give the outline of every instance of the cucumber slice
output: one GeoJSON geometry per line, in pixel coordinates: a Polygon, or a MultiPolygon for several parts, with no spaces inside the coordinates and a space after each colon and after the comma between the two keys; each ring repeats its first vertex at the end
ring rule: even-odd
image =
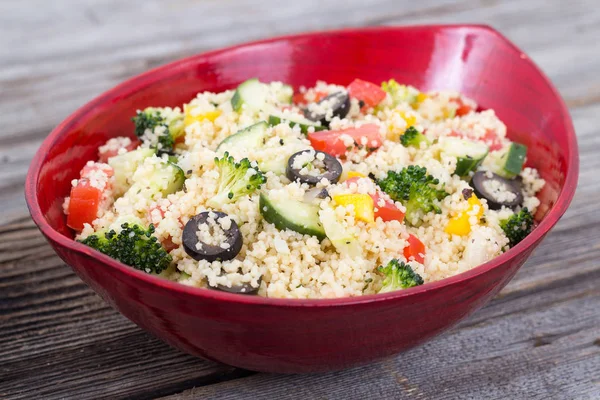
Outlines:
{"type": "Polygon", "coordinates": [[[152,160],[146,160],[143,166],[136,171],[132,178],[133,183],[124,196],[132,195],[133,196],[141,194],[145,197],[150,198],[154,198],[156,194],[161,194],[164,196],[174,193],[182,189],[185,181],[185,175],[183,170],[175,164],[160,158],[158,163],[155,158],[152,160]]]}
{"type": "Polygon", "coordinates": [[[262,215],[266,221],[273,224],[280,230],[288,229],[303,234],[315,236],[321,241],[326,237],[325,232],[318,215],[319,209],[317,205],[307,203],[289,198],[280,199],[274,200],[264,193],[260,193],[259,208],[262,215]]]}
{"type": "Polygon", "coordinates": [[[282,88],[277,91],[276,96],[278,102],[286,104],[291,104],[292,102],[294,90],[291,86],[286,84],[282,84],[282,88]]]}
{"type": "Polygon", "coordinates": [[[512,178],[519,174],[522,170],[527,151],[527,146],[516,142],[512,142],[508,149],[499,160],[496,172],[497,174],[506,178],[512,178]]]}
{"type": "Polygon", "coordinates": [[[320,210],[319,217],[328,239],[332,242],[333,245],[340,254],[344,254],[353,257],[359,257],[362,252],[362,248],[356,237],[347,231],[347,229],[337,220],[334,210],[331,209],[327,210],[320,210]]]}
{"type": "Polygon", "coordinates": [[[119,155],[109,158],[108,163],[114,170],[114,188],[115,196],[121,196],[131,186],[134,173],[140,164],[147,158],[156,154],[156,149],[150,148],[138,148],[138,149],[119,155]]]}
{"type": "Polygon", "coordinates": [[[232,107],[236,111],[240,111],[245,106],[250,109],[257,111],[263,108],[266,102],[267,96],[267,87],[256,78],[252,78],[240,84],[237,88],[231,100],[232,107]]]}
{"type": "Polygon", "coordinates": [[[165,196],[176,192],[182,189],[185,181],[185,173],[179,166],[169,161],[168,161],[157,171],[154,180],[156,184],[156,188],[165,196]]]}
{"type": "Polygon", "coordinates": [[[223,140],[217,147],[216,151],[222,153],[236,148],[247,149],[254,148],[254,149],[262,147],[267,136],[268,123],[262,121],[243,129],[223,140]]]}
{"type": "Polygon", "coordinates": [[[269,125],[274,126],[283,123],[287,122],[290,127],[294,127],[295,125],[299,125],[302,133],[307,134],[309,127],[313,127],[315,131],[319,131],[327,129],[319,124],[300,116],[289,116],[281,114],[277,114],[273,113],[275,114],[270,115],[268,121],[269,125]]]}
{"type": "Polygon", "coordinates": [[[489,151],[489,147],[483,143],[455,137],[446,137],[444,141],[440,144],[442,148],[442,152],[446,154],[457,158],[456,170],[453,173],[462,177],[468,175],[469,172],[474,171],[483,162],[489,151]]]}
{"type": "Polygon", "coordinates": [[[272,172],[278,175],[284,175],[287,167],[287,162],[291,154],[277,154],[268,158],[264,158],[257,162],[259,169],[263,172],[272,172]]]}

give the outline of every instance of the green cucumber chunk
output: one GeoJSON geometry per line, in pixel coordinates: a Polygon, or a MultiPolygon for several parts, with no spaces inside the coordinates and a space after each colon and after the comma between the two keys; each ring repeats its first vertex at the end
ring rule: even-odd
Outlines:
{"type": "Polygon", "coordinates": [[[512,142],[508,149],[500,159],[499,162],[498,174],[507,178],[512,178],[521,173],[527,152],[527,146],[516,142],[512,142]]]}
{"type": "Polygon", "coordinates": [[[485,144],[481,142],[477,142],[461,138],[453,137],[446,137],[444,141],[441,143],[442,151],[445,154],[449,156],[456,157],[457,161],[456,167],[454,174],[462,177],[467,176],[471,172],[476,170],[486,157],[489,151],[489,147],[485,144]]]}
{"type": "Polygon", "coordinates": [[[276,94],[277,100],[278,102],[286,104],[291,104],[293,99],[294,90],[291,86],[286,84],[282,84],[282,86],[279,90],[278,89],[276,94]]]}
{"type": "Polygon", "coordinates": [[[234,134],[224,139],[217,147],[216,151],[222,153],[226,151],[230,151],[237,148],[246,149],[254,149],[262,147],[267,136],[267,130],[269,126],[266,122],[262,121],[241,130],[234,134]]]}
{"type": "Polygon", "coordinates": [[[257,111],[263,108],[266,102],[267,96],[267,87],[256,78],[252,78],[245,81],[238,86],[231,100],[232,107],[236,111],[240,111],[245,106],[250,109],[257,111]]]}
{"type": "Polygon", "coordinates": [[[273,224],[277,229],[282,230],[288,229],[303,234],[314,236],[321,240],[326,237],[324,229],[319,219],[319,206],[288,198],[275,200],[271,198],[264,192],[260,194],[259,205],[260,212],[266,221],[273,224]]]}
{"type": "Polygon", "coordinates": [[[109,158],[108,163],[114,170],[114,191],[116,196],[120,196],[127,191],[132,184],[132,178],[139,165],[147,158],[156,154],[156,149],[152,148],[139,148],[135,150],[109,158]]]}
{"type": "Polygon", "coordinates": [[[362,247],[358,240],[355,236],[348,232],[346,228],[338,221],[333,210],[329,209],[330,210],[320,210],[319,217],[327,237],[339,253],[351,256],[352,257],[359,257],[362,252],[362,247]]]}
{"type": "Polygon", "coordinates": [[[302,133],[307,134],[310,127],[314,127],[314,131],[319,131],[327,129],[319,124],[300,116],[288,116],[281,114],[273,114],[269,116],[268,121],[269,125],[274,126],[282,123],[287,122],[290,127],[294,127],[295,125],[299,125],[302,133]]]}
{"type": "Polygon", "coordinates": [[[159,194],[166,196],[181,190],[185,181],[185,175],[183,170],[178,166],[164,159],[160,159],[156,157],[152,157],[153,159],[147,158],[144,162],[132,177],[132,184],[125,194],[125,196],[132,196],[141,195],[147,198],[153,199],[159,194]]]}
{"type": "Polygon", "coordinates": [[[161,168],[157,170],[155,178],[152,179],[156,185],[157,190],[160,190],[163,195],[171,194],[181,190],[183,187],[185,180],[185,173],[179,166],[169,161],[167,161],[161,168]]]}

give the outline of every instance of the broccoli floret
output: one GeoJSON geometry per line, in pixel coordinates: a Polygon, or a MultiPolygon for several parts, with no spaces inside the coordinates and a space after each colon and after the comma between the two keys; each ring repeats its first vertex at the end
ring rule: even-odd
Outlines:
{"type": "Polygon", "coordinates": [[[399,84],[393,79],[386,82],[382,82],[381,86],[383,90],[390,94],[393,102],[393,108],[402,103],[406,102],[412,105],[416,102],[419,91],[415,88],[411,86],[403,85],[399,84]]]}
{"type": "Polygon", "coordinates": [[[533,216],[526,207],[504,220],[500,221],[500,225],[509,240],[510,247],[514,246],[524,239],[531,231],[533,227],[534,221],[533,216]]]}
{"type": "Polygon", "coordinates": [[[259,170],[255,163],[251,163],[246,157],[237,163],[231,155],[226,151],[222,158],[215,157],[215,166],[219,172],[219,176],[217,194],[207,201],[207,205],[214,208],[218,208],[223,204],[232,203],[242,196],[250,194],[261,187],[262,184],[266,182],[266,178],[263,173],[259,170]]]}
{"type": "Polygon", "coordinates": [[[416,286],[422,285],[424,282],[422,278],[418,273],[414,272],[411,266],[395,259],[392,259],[385,267],[379,266],[377,270],[385,275],[382,288],[380,289],[378,293],[384,293],[416,286]]]}
{"type": "Polygon", "coordinates": [[[434,186],[439,184],[439,180],[428,174],[426,168],[414,165],[404,168],[399,172],[389,171],[385,178],[377,181],[378,186],[391,197],[395,201],[401,202],[406,208],[406,219],[411,225],[416,226],[420,224],[423,216],[430,212],[441,213],[441,209],[438,202],[448,195],[446,191],[438,189],[434,186]]]}
{"type": "Polygon", "coordinates": [[[409,147],[411,146],[416,148],[420,148],[421,142],[425,142],[428,146],[430,143],[426,136],[422,133],[417,130],[414,126],[410,126],[400,137],[401,144],[405,147],[409,147]]]}
{"type": "Polygon", "coordinates": [[[121,230],[118,232],[113,229],[91,235],[81,241],[82,243],[95,249],[125,264],[149,273],[160,273],[170,265],[172,258],[153,234],[156,228],[151,224],[147,229],[137,224],[131,224],[126,222],[121,225],[121,230]]]}
{"type": "Polygon", "coordinates": [[[148,107],[142,111],[138,111],[136,115],[132,119],[135,125],[135,134],[145,142],[149,144],[149,147],[156,148],[159,155],[164,153],[172,155],[176,139],[184,133],[183,115],[179,112],[168,107],[162,108],[148,107]]]}

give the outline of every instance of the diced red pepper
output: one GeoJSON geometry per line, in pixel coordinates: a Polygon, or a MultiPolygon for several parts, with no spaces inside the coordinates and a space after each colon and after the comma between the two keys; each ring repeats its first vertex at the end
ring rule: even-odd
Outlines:
{"type": "Polygon", "coordinates": [[[385,222],[391,221],[395,220],[401,222],[403,221],[405,215],[395,204],[392,200],[385,200],[384,206],[380,206],[379,202],[382,196],[377,193],[370,196],[373,198],[375,209],[375,218],[379,217],[385,222]]]}
{"type": "Polygon", "coordinates": [[[179,246],[172,241],[172,237],[170,235],[166,238],[161,240],[161,243],[167,252],[169,252],[174,249],[178,248],[179,246]]]}
{"type": "Polygon", "coordinates": [[[456,100],[457,104],[458,102],[458,107],[456,111],[456,115],[458,116],[462,116],[466,115],[470,112],[474,110],[473,109],[470,105],[465,104],[459,96],[456,100]]]}
{"type": "MultiPolygon", "coordinates": [[[[293,103],[299,105],[303,105],[309,103],[305,96],[307,94],[305,93],[298,92],[293,95],[293,103]]],[[[319,101],[328,95],[328,93],[327,92],[315,91],[314,94],[314,100],[311,102],[317,102],[319,101]]]]}
{"type": "Polygon", "coordinates": [[[71,188],[67,220],[67,225],[73,229],[81,231],[85,223],[91,224],[96,219],[102,196],[104,191],[110,188],[110,181],[107,181],[103,188],[96,187],[99,185],[92,186],[89,179],[94,179],[94,174],[100,171],[108,177],[113,176],[114,172],[113,168],[106,164],[100,163],[94,163],[89,165],[85,165],[80,172],[80,178],[77,182],[76,186],[71,188]]]}
{"type": "Polygon", "coordinates": [[[422,264],[424,261],[425,249],[425,245],[414,235],[410,234],[408,240],[408,245],[404,248],[403,253],[405,258],[409,261],[411,257],[414,257],[414,260],[422,264]]]}
{"type": "Polygon", "coordinates": [[[348,151],[357,146],[366,147],[373,150],[379,148],[383,143],[378,124],[366,124],[356,128],[351,128],[334,131],[320,131],[308,134],[308,138],[312,146],[315,150],[322,151],[334,156],[342,156],[348,151]],[[355,141],[351,146],[347,146],[343,138],[344,134],[349,136],[355,141]]]}
{"type": "Polygon", "coordinates": [[[384,100],[386,96],[386,92],[382,90],[380,86],[370,82],[359,79],[355,79],[347,88],[350,96],[359,100],[361,100],[368,106],[373,107],[377,106],[380,102],[384,100]]]}
{"type": "Polygon", "coordinates": [[[79,180],[77,185],[71,189],[69,204],[69,212],[67,218],[67,225],[71,228],[80,231],[82,230],[85,223],[91,224],[96,219],[102,193],[98,188],[91,186],[86,178],[83,178],[79,180]]]}
{"type": "MultiPolygon", "coordinates": [[[[149,209],[147,214],[147,218],[149,221],[153,221],[153,215],[157,213],[161,214],[160,215],[160,219],[164,219],[165,212],[162,207],[161,207],[157,204],[153,204],[149,209]]],[[[157,225],[157,223],[154,224],[157,225]]]]}
{"type": "Polygon", "coordinates": [[[499,150],[503,147],[502,143],[500,139],[494,131],[488,129],[485,134],[483,138],[483,140],[489,147],[491,152],[492,151],[499,150]]]}
{"type": "MultiPolygon", "coordinates": [[[[494,131],[487,129],[485,135],[481,138],[471,138],[473,140],[479,140],[485,142],[489,147],[490,151],[500,150],[503,146],[502,141],[494,131]]],[[[453,131],[448,135],[451,136],[463,138],[470,138],[470,136],[462,132],[453,131]]]]}
{"type": "MultiPolygon", "coordinates": [[[[377,205],[382,197],[378,192],[374,194],[369,194],[373,200],[374,206],[375,211],[374,216],[376,218],[380,217],[384,222],[395,220],[402,222],[404,218],[405,214],[401,210],[397,208],[394,202],[390,200],[385,200],[385,205],[381,206],[377,205]]],[[[348,179],[343,182],[348,185],[349,185],[358,181],[358,180],[363,178],[357,176],[348,179]]]]}

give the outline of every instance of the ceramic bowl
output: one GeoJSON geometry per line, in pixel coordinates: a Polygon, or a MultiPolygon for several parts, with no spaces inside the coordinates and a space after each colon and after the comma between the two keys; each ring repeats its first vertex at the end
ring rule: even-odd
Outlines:
{"type": "Polygon", "coordinates": [[[102,94],[73,113],[49,134],[34,158],[27,177],[26,198],[33,219],[59,256],[93,289],[124,316],[171,345],[193,355],[252,370],[290,373],[335,370],[380,359],[409,349],[442,333],[489,301],[509,281],[567,209],[576,188],[578,172],[578,153],[575,133],[565,104],[549,80],[523,52],[493,29],[479,25],[384,27],[321,32],[281,37],[208,52],[168,64],[135,77],[102,94]],[[356,77],[377,83],[392,78],[424,90],[443,89],[457,90],[476,100],[484,109],[492,108],[509,128],[509,137],[529,146],[528,164],[538,169],[547,184],[539,196],[542,203],[536,216],[539,225],[524,241],[492,261],[451,278],[392,293],[349,298],[314,300],[272,299],[183,286],[130,268],[73,240],[73,233],[66,225],[61,205],[71,183],[87,160],[96,159],[97,148],[109,138],[132,131],[131,115],[147,106],[176,106],[190,100],[198,92],[231,89],[252,76],[265,81],[279,80],[296,86],[311,86],[318,80],[345,85],[356,77]]]}

